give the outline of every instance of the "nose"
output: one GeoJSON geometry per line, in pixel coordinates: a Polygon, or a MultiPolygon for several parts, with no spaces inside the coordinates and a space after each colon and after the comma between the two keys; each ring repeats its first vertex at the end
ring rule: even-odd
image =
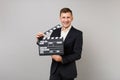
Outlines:
{"type": "Polygon", "coordinates": [[[69,18],[65,18],[64,22],[65,20],[67,23],[68,19],[69,18]]]}

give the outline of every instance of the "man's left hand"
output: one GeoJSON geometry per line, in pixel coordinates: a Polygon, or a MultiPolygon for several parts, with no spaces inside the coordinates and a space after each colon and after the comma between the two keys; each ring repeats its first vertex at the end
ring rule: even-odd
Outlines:
{"type": "Polygon", "coordinates": [[[62,57],[59,55],[52,55],[52,57],[51,55],[52,59],[58,62],[62,62],[62,57]]]}

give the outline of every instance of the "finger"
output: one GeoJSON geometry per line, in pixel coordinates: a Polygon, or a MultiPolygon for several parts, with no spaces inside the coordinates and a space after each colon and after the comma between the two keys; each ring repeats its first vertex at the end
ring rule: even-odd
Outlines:
{"type": "Polygon", "coordinates": [[[36,38],[39,38],[44,36],[45,35],[41,32],[37,33],[39,34],[36,34],[36,38]]]}

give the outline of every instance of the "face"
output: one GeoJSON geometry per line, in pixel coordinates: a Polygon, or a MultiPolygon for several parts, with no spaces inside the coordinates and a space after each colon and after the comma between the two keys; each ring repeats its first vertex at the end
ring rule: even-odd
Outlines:
{"type": "Polygon", "coordinates": [[[68,13],[61,13],[60,18],[61,23],[64,28],[68,28],[70,26],[73,19],[73,17],[70,12],[66,12],[68,13]]]}

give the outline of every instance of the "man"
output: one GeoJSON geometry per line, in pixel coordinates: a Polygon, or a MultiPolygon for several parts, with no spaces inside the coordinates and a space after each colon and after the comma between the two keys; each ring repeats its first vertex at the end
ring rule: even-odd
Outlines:
{"type": "MultiPolygon", "coordinates": [[[[82,32],[74,28],[71,24],[71,23],[73,20],[73,16],[72,11],[68,8],[64,8],[60,10],[60,21],[62,25],[62,28],[57,29],[52,32],[51,37],[63,37],[64,41],[64,55],[51,55],[52,61],[50,73],[50,80],[75,80],[73,79],[77,77],[77,72],[76,65],[75,61],[81,58],[82,47],[83,41],[82,32]]],[[[44,36],[44,34],[40,32],[41,33],[38,33],[36,37],[39,38],[44,36]]]]}

